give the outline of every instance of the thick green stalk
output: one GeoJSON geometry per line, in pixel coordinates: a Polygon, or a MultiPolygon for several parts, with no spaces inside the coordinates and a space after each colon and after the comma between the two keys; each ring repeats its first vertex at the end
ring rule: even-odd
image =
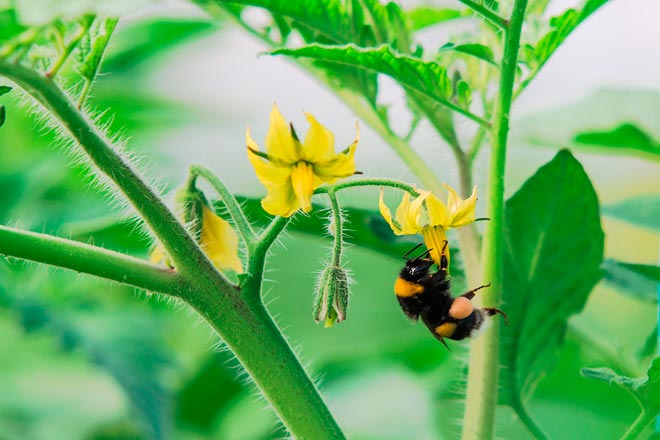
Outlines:
{"type": "MultiPolygon", "coordinates": [[[[527,4],[527,0],[515,0],[510,22],[505,34],[505,42],[497,100],[493,117],[493,130],[489,176],[489,191],[487,215],[490,219],[486,227],[482,257],[484,280],[493,285],[480,296],[483,306],[497,307],[501,301],[502,286],[501,275],[503,268],[504,192],[506,153],[512,97],[522,28],[527,4]]],[[[499,320],[493,320],[491,327],[472,343],[470,355],[466,407],[463,425],[463,440],[488,440],[493,439],[499,369],[499,320]]]]}
{"type": "Polygon", "coordinates": [[[39,262],[93,275],[142,288],[152,292],[158,292],[178,296],[189,284],[175,271],[156,266],[143,260],[99,247],[71,240],[33,232],[20,230],[0,225],[0,253],[9,256],[39,262]]]}
{"type": "MultiPolygon", "coordinates": [[[[52,113],[71,134],[101,171],[112,179],[135,207],[166,248],[180,275],[188,281],[189,286],[180,296],[200,313],[218,332],[228,346],[251,375],[293,436],[300,439],[340,439],[344,437],[320,395],[281,333],[261,303],[245,301],[239,289],[218,272],[178,220],[106,139],[51,80],[34,71],[18,65],[0,62],[0,74],[14,81],[52,113]]],[[[260,281],[263,270],[263,258],[260,267],[254,269],[260,281]]],[[[256,289],[260,289],[260,283],[254,283],[256,289]]]]}
{"type": "Polygon", "coordinates": [[[202,271],[209,277],[218,280],[222,280],[219,286],[223,290],[229,288],[230,283],[216,271],[212,264],[173,214],[153,191],[140,178],[129,162],[120,155],[87,117],[83,115],[53,81],[32,70],[19,65],[0,62],[0,74],[14,81],[54,115],[71,134],[99,169],[113,180],[139,212],[145,221],[158,237],[168,252],[178,270],[186,275],[202,271]]]}
{"type": "Polygon", "coordinates": [[[317,389],[299,362],[288,343],[272,320],[262,303],[240,303],[235,310],[227,310],[219,295],[197,295],[188,299],[190,304],[221,334],[226,334],[226,315],[230,313],[242,316],[240,326],[242,333],[241,338],[234,338],[230,347],[239,358],[243,366],[266,396],[269,402],[281,417],[285,425],[296,439],[321,440],[345,439],[344,435],[322,400],[317,389]]]}

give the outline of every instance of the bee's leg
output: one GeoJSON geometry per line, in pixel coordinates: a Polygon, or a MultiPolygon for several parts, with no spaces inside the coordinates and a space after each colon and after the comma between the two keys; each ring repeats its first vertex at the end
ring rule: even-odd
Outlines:
{"type": "Polygon", "coordinates": [[[482,308],[481,310],[489,316],[495,316],[493,315],[499,314],[503,316],[506,325],[510,324],[509,323],[508,316],[506,313],[499,309],[495,308],[482,308]]]}
{"type": "Polygon", "coordinates": [[[446,250],[448,245],[448,241],[444,240],[443,248],[442,248],[439,267],[440,271],[442,271],[447,272],[448,268],[448,259],[446,255],[446,250]]]}
{"type": "Polygon", "coordinates": [[[467,292],[459,296],[464,297],[470,300],[474,297],[477,291],[483,288],[491,287],[489,286],[491,285],[490,283],[483,285],[482,285],[467,292]]]}

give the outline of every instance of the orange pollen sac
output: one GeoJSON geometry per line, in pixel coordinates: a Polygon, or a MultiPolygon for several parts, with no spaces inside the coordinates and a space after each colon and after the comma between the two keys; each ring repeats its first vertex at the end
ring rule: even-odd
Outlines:
{"type": "Polygon", "coordinates": [[[300,161],[295,164],[291,173],[291,181],[294,192],[297,199],[302,208],[305,212],[309,212],[311,209],[311,199],[314,189],[314,174],[312,165],[304,161],[300,161]]]}
{"type": "Polygon", "coordinates": [[[455,319],[462,319],[466,318],[471,315],[474,309],[471,301],[464,297],[459,297],[454,300],[449,311],[449,316],[455,319]]]}

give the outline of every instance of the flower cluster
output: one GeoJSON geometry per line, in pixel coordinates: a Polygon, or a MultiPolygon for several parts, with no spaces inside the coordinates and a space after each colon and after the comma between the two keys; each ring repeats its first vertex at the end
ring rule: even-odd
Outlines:
{"type": "MultiPolygon", "coordinates": [[[[448,199],[446,205],[429,191],[419,191],[420,195],[411,201],[411,195],[406,192],[393,218],[389,209],[384,203],[382,190],[379,202],[379,208],[381,214],[396,235],[408,235],[421,233],[426,247],[430,252],[430,256],[436,264],[440,263],[441,252],[447,239],[447,229],[463,226],[475,221],[475,216],[477,196],[476,187],[474,188],[471,196],[465,200],[460,197],[453,188],[445,184],[448,194],[448,199]]],[[[449,260],[449,246],[445,253],[449,260]]]]}
{"type": "Polygon", "coordinates": [[[268,191],[267,195],[262,201],[262,206],[269,214],[289,217],[301,209],[307,213],[312,209],[311,197],[315,189],[325,183],[331,184],[342,178],[349,177],[355,173],[354,155],[359,139],[359,130],[354,143],[339,153],[334,152],[334,135],[310,114],[306,113],[310,128],[301,143],[292,125],[288,124],[274,104],[270,118],[270,127],[265,140],[266,152],[261,152],[248,131],[246,135],[248,155],[258,178],[268,191]]]}

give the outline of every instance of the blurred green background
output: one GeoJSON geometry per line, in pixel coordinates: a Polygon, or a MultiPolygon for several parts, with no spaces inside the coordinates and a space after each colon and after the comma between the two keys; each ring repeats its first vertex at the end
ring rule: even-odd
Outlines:
{"type": "MultiPolygon", "coordinates": [[[[236,362],[204,322],[186,308],[157,297],[87,276],[10,259],[0,259],[0,439],[265,439],[287,436],[236,362]]],[[[354,135],[354,117],[336,98],[284,59],[255,56],[264,49],[228,22],[211,21],[193,7],[177,4],[158,6],[139,4],[123,15],[92,95],[92,103],[113,132],[121,132],[129,149],[142,157],[146,172],[170,191],[183,181],[188,164],[200,162],[217,172],[235,193],[253,198],[264,195],[243,153],[245,126],[250,125],[255,138],[262,145],[267,128],[270,107],[275,100],[285,116],[305,132],[302,110],[311,112],[335,133],[339,146],[348,145],[354,135]]],[[[420,326],[405,321],[391,290],[402,259],[358,244],[346,253],[355,283],[347,321],[328,329],[314,323],[311,312],[315,281],[332,242],[317,231],[328,214],[317,210],[281,239],[270,260],[265,293],[269,308],[317,381],[349,439],[453,439],[460,433],[467,344],[454,343],[450,354],[420,326]]],[[[590,21],[565,47],[515,109],[509,165],[508,195],[561,147],[573,147],[606,206],[636,196],[660,193],[659,163],[630,156],[616,157],[584,149],[573,140],[577,133],[633,122],[660,140],[660,91],[646,88],[650,82],[622,68],[618,75],[588,77],[582,69],[598,70],[587,57],[582,67],[579,58],[602,36],[617,14],[627,13],[625,20],[645,20],[615,1],[590,21]]],[[[639,412],[635,401],[622,390],[580,377],[580,367],[611,365],[626,366],[625,374],[644,375],[650,350],[655,350],[656,306],[647,299],[655,294],[653,283],[641,281],[628,293],[603,281],[592,294],[583,314],[573,318],[556,367],[542,383],[528,407],[541,427],[554,439],[617,439],[639,412]],[[600,340],[601,348],[585,344],[584,333],[600,340]]],[[[9,116],[0,133],[0,223],[67,237],[146,257],[151,243],[125,207],[107,201],[115,197],[100,190],[61,140],[13,93],[2,98],[9,116]]],[[[607,256],[628,262],[656,264],[660,247],[656,227],[641,228],[604,215],[607,256]]],[[[365,125],[357,157],[358,168],[368,175],[412,179],[403,164],[365,125]]],[[[342,203],[369,211],[360,218],[385,240],[393,240],[376,214],[376,191],[342,192],[342,203]]],[[[424,126],[414,140],[452,184],[456,177],[451,156],[424,126]]],[[[502,406],[497,419],[498,438],[531,438],[510,409],[502,406]]],[[[26,8],[26,19],[40,21],[38,7],[26,8]]],[[[602,59],[601,63],[618,67],[624,58],[602,59]]],[[[482,156],[476,170],[485,170],[487,157],[482,156]]],[[[392,87],[393,109],[401,98],[392,87]]],[[[627,39],[620,39],[618,49],[625,52],[627,39]]],[[[414,240],[395,244],[406,249],[414,240]]],[[[658,61],[649,69],[660,73],[658,61]]]]}

